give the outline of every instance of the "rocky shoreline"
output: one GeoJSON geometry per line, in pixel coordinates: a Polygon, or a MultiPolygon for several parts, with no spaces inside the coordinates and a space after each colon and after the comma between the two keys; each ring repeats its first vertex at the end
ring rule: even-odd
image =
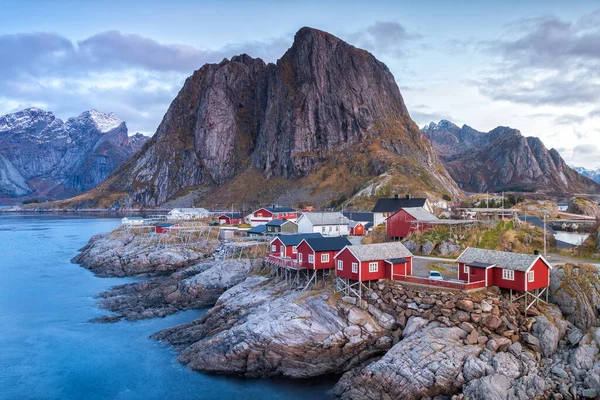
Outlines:
{"type": "Polygon", "coordinates": [[[552,304],[536,306],[526,318],[522,309],[497,290],[491,289],[469,295],[441,290],[420,288],[392,282],[380,282],[360,301],[334,293],[332,281],[323,283],[306,291],[290,288],[284,282],[273,277],[263,268],[261,259],[223,257],[223,243],[208,246],[202,251],[149,257],[139,245],[135,251],[125,235],[95,237],[74,261],[83,261],[83,266],[104,276],[152,272],[159,275],[146,282],[118,286],[101,295],[100,306],[116,313],[102,318],[102,322],[160,317],[182,310],[215,305],[195,321],[155,333],[151,338],[171,344],[180,351],[178,360],[189,368],[203,372],[258,377],[310,378],[334,374],[342,376],[330,395],[344,399],[438,398],[473,399],[564,399],[597,398],[600,393],[600,272],[592,266],[568,266],[553,269],[551,279],[552,304]]]}

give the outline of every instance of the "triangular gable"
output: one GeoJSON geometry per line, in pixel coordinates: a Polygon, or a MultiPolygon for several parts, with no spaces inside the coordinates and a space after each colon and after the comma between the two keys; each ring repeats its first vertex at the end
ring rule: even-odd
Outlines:
{"type": "Polygon", "coordinates": [[[527,269],[525,272],[526,273],[530,271],[537,262],[537,261],[541,259],[551,271],[553,268],[551,264],[541,255],[539,255],[527,269]]]}

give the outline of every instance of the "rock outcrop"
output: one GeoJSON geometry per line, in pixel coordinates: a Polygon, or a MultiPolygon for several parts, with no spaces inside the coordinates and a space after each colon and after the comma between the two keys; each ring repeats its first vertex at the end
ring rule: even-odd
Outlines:
{"type": "MultiPolygon", "coordinates": [[[[106,204],[107,192],[119,197],[110,204],[130,208],[136,205],[156,206],[185,192],[191,187],[218,187],[221,194],[244,187],[229,203],[267,201],[265,196],[279,196],[293,188],[314,187],[332,175],[336,182],[347,182],[329,197],[353,195],[370,181],[386,176],[395,176],[398,184],[415,193],[419,190],[436,196],[446,192],[455,196],[460,192],[438,159],[431,145],[411,119],[394,78],[386,66],[366,51],[356,48],[325,32],[304,27],[296,33],[293,46],[273,65],[243,54],[216,64],[208,64],[193,73],[171,104],[155,134],[143,151],[98,189],[71,201],[75,206],[85,200],[95,204],[106,204]],[[270,183],[279,177],[287,184],[270,183]],[[269,191],[264,191],[260,184],[269,186],[269,191]]],[[[201,201],[214,203],[224,200],[199,190],[201,201]]]]}
{"type": "Polygon", "coordinates": [[[175,345],[187,345],[177,359],[192,369],[208,372],[230,373],[248,376],[284,376],[298,378],[305,378],[345,371],[376,355],[380,355],[391,347],[392,339],[384,335],[385,331],[371,314],[355,306],[334,300],[329,290],[287,291],[282,283],[274,284],[266,277],[252,276],[224,293],[213,308],[196,321],[159,332],[152,337],[167,341],[175,345]]]}
{"type": "Polygon", "coordinates": [[[529,191],[538,191],[555,194],[590,193],[600,193],[600,184],[579,174],[567,165],[555,149],[548,150],[538,137],[524,137],[520,131],[506,127],[498,127],[489,132],[480,132],[466,125],[461,128],[443,119],[439,124],[432,123],[422,128],[422,133],[429,138],[443,161],[450,174],[462,189],[472,192],[529,191]]]}
{"type": "Polygon", "coordinates": [[[21,197],[49,199],[66,198],[90,189],[104,181],[111,172],[121,165],[144,144],[148,137],[141,134],[128,138],[126,124],[113,114],[105,114],[94,110],[85,112],[80,115],[65,122],[55,117],[53,113],[34,108],[30,108],[0,117],[0,196],[9,197],[21,197]]]}
{"type": "Polygon", "coordinates": [[[216,240],[203,240],[202,243],[192,249],[180,246],[164,244],[157,247],[157,243],[141,240],[140,236],[131,231],[119,229],[108,234],[99,234],[92,237],[87,245],[82,248],[80,254],[73,258],[72,262],[77,263],[93,272],[99,276],[107,277],[112,276],[120,277],[144,274],[166,274],[188,267],[213,254],[218,244],[216,240]]]}
{"type": "Polygon", "coordinates": [[[174,273],[167,278],[161,277],[142,282],[122,285],[114,287],[98,296],[102,299],[99,304],[101,308],[108,309],[114,313],[94,320],[100,322],[115,322],[121,319],[134,320],[162,317],[184,310],[213,306],[219,297],[228,289],[246,279],[251,271],[262,267],[263,260],[235,259],[205,261],[174,273]]]}
{"type": "Polygon", "coordinates": [[[574,197],[569,201],[568,206],[567,212],[569,213],[578,214],[591,217],[600,218],[600,208],[596,201],[582,197],[574,197]]]}
{"type": "Polygon", "coordinates": [[[568,264],[561,267],[555,267],[551,272],[550,286],[551,292],[551,301],[559,306],[566,319],[579,328],[583,330],[600,326],[600,272],[597,267],[590,265],[578,265],[568,264]]]}

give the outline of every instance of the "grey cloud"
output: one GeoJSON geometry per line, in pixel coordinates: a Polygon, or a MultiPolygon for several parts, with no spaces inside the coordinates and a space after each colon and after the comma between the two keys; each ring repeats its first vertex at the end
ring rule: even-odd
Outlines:
{"type": "Polygon", "coordinates": [[[578,115],[570,114],[566,114],[557,117],[553,120],[557,124],[564,125],[579,124],[585,121],[587,117],[578,115]]]}
{"type": "Polygon", "coordinates": [[[591,118],[596,117],[600,117],[600,108],[596,108],[588,113],[588,116],[591,118]]]}
{"type": "Polygon", "coordinates": [[[509,39],[481,42],[481,48],[496,57],[495,63],[496,71],[477,82],[481,93],[494,99],[536,105],[548,104],[553,105],[594,104],[600,100],[600,22],[600,13],[596,12],[585,16],[575,21],[567,21],[554,17],[538,18],[520,21],[512,25],[506,34],[509,39]]]}
{"type": "Polygon", "coordinates": [[[358,47],[364,48],[379,54],[388,54],[396,56],[404,55],[406,50],[406,45],[410,42],[420,38],[421,36],[415,33],[410,33],[399,23],[392,21],[376,21],[375,23],[362,30],[346,35],[346,39],[351,43],[358,47]]]}

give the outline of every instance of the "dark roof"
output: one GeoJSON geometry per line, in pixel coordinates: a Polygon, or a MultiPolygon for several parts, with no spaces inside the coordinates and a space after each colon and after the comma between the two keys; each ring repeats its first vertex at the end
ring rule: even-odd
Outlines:
{"type": "Polygon", "coordinates": [[[272,207],[263,207],[259,209],[263,209],[268,210],[268,211],[277,213],[282,212],[295,212],[296,210],[290,207],[274,206],[275,207],[271,206],[272,207]]]}
{"type": "Polygon", "coordinates": [[[338,251],[342,249],[346,246],[352,244],[347,238],[343,237],[322,237],[320,238],[312,238],[304,239],[307,243],[313,250],[317,252],[322,251],[338,251]]]}
{"type": "Polygon", "coordinates": [[[473,262],[467,263],[466,265],[470,267],[486,268],[495,265],[495,264],[480,262],[475,261],[473,262]]]}
{"type": "Polygon", "coordinates": [[[406,263],[409,261],[407,259],[403,258],[391,258],[393,259],[384,260],[390,262],[393,264],[406,263]]]}
{"type": "Polygon", "coordinates": [[[304,234],[284,235],[278,236],[278,237],[284,245],[289,246],[297,246],[302,240],[310,238],[317,238],[324,237],[319,233],[308,233],[304,234]]]}
{"type": "Polygon", "coordinates": [[[373,223],[374,219],[373,214],[372,212],[344,212],[343,215],[349,219],[349,220],[359,222],[369,222],[373,223]]]}
{"type": "Polygon", "coordinates": [[[382,198],[378,199],[372,211],[373,212],[381,213],[382,212],[395,212],[402,208],[407,208],[424,207],[426,203],[427,198],[412,198],[408,199],[401,197],[397,198],[382,198]]]}
{"type": "Polygon", "coordinates": [[[228,213],[226,212],[221,214],[220,213],[219,217],[224,216],[235,219],[238,219],[243,217],[242,213],[236,212],[232,213],[228,213]]]}
{"type": "Polygon", "coordinates": [[[171,223],[159,223],[157,224],[156,225],[156,226],[161,227],[169,227],[175,225],[171,223]]]}
{"type": "Polygon", "coordinates": [[[262,224],[254,227],[247,230],[248,233],[265,233],[266,231],[266,224],[262,224]]]}
{"type": "Polygon", "coordinates": [[[286,219],[276,219],[278,220],[273,220],[267,223],[266,225],[271,226],[279,226],[284,225],[284,224],[289,222],[294,224],[294,222],[290,221],[289,221],[286,219]]]}

